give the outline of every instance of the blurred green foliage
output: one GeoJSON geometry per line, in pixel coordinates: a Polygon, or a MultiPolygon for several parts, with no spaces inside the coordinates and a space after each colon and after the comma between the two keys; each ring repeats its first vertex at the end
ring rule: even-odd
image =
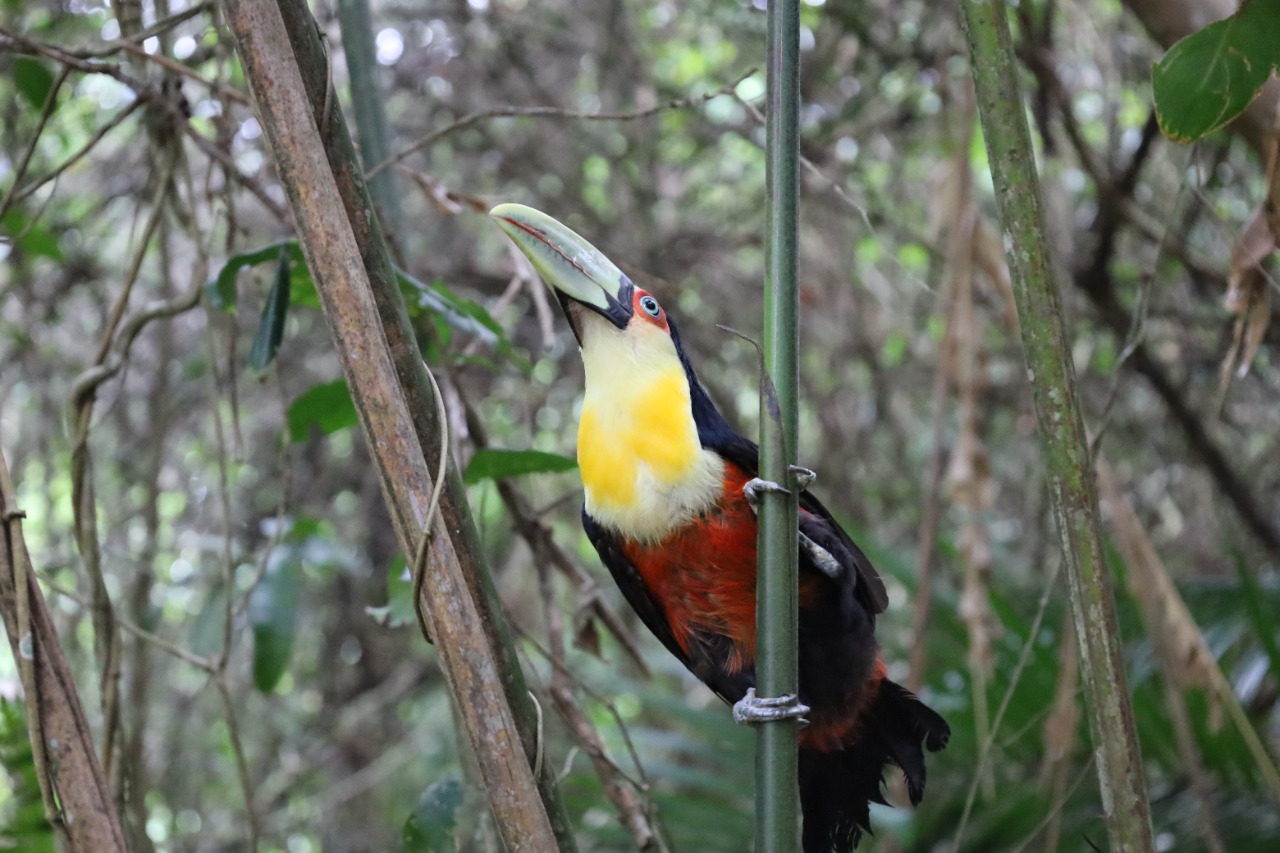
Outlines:
{"type": "MultiPolygon", "coordinates": [[[[29,547],[91,710],[98,675],[71,510],[66,397],[95,356],[147,214],[160,197],[169,208],[144,256],[125,314],[203,287],[201,307],[144,327],[118,376],[102,387],[90,440],[107,584],[120,617],[225,669],[265,851],[449,849],[449,837],[494,838],[462,756],[434,650],[418,639],[410,589],[301,250],[270,207],[283,201],[225,31],[205,9],[146,47],[184,65],[185,124],[147,106],[111,125],[138,96],[122,78],[73,71],[46,124],[38,119],[59,65],[51,57],[0,49],[0,198],[17,189],[0,218],[0,444],[17,478],[29,547]],[[155,177],[159,148],[178,139],[184,158],[170,185],[155,177]]],[[[331,10],[316,7],[333,53],[336,98],[382,97],[397,150],[439,133],[393,172],[408,226],[393,246],[421,353],[444,380],[459,467],[468,471],[476,520],[545,715],[545,758],[556,768],[583,852],[635,849],[591,764],[546,699],[548,622],[563,621],[574,696],[670,850],[741,853],[752,834],[752,737],[632,619],[578,529],[579,487],[570,469],[581,380],[574,339],[481,212],[491,201],[530,201],[581,231],[669,304],[702,377],[729,417],[754,433],[756,356],[713,324],[759,328],[763,209],[761,4],[704,1],[591,4],[479,0],[465,4],[373,3],[384,91],[348,93],[331,10]],[[509,477],[536,520],[595,583],[548,571],[548,556],[518,536],[493,478],[509,477]],[[449,129],[460,117],[501,104],[578,111],[581,117],[510,115],[449,129]],[[638,638],[648,677],[591,608],[602,600],[638,638]],[[629,121],[593,121],[594,112],[643,111],[675,99],[693,104],[629,121]],[[734,96],[697,100],[746,74],[734,96]]],[[[960,444],[950,238],[965,170],[979,221],[991,212],[985,153],[966,102],[967,70],[953,19],[922,0],[830,0],[803,5],[802,462],[819,471],[818,490],[890,581],[892,603],[878,630],[893,676],[905,677],[923,508],[941,500],[923,691],[956,731],[948,749],[934,757],[922,808],[875,809],[866,850],[950,850],[975,785],[962,851],[1081,850],[1105,841],[1084,721],[1050,756],[1047,732],[1068,639],[1062,580],[1045,592],[1057,544],[1047,517],[1017,333],[1002,321],[1002,295],[980,273],[973,281],[981,473],[929,477],[936,434],[947,464],[960,444]],[[962,590],[970,521],[987,537],[990,657],[973,660],[973,605],[962,590]],[[969,486],[989,490],[990,502],[973,520],[957,500],[969,486]],[[982,775],[983,733],[1003,706],[982,775]]],[[[1107,286],[1147,352],[1269,513],[1280,486],[1273,330],[1247,376],[1218,394],[1231,320],[1219,303],[1233,239],[1263,196],[1265,163],[1221,133],[1189,150],[1150,142],[1112,234],[1107,286]]],[[[1067,294],[1086,415],[1252,724],[1274,752],[1277,740],[1277,556],[1244,528],[1194,443],[1135,365],[1130,343],[1073,288],[1067,294]]],[[[1050,56],[1026,77],[1063,267],[1087,271],[1105,237],[1094,227],[1147,133],[1152,64],[1162,53],[1120,2],[1019,4],[1025,57],[1050,56]]],[[[205,671],[126,631],[122,668],[127,830],[137,850],[231,849],[243,844],[246,807],[226,712],[205,671]]],[[[1204,778],[1187,769],[1151,638],[1122,582],[1122,635],[1161,849],[1198,852],[1209,824],[1232,853],[1280,847],[1280,811],[1235,723],[1195,688],[1182,689],[1204,778]]],[[[102,49],[120,36],[108,5],[5,2],[7,27],[65,50],[102,49]]],[[[41,850],[22,738],[9,710],[0,737],[11,786],[0,801],[0,830],[24,849],[41,850]]],[[[158,94],[164,76],[157,64],[112,52],[95,59],[158,94]]],[[[13,661],[0,654],[0,692],[17,683],[13,661]]]]}

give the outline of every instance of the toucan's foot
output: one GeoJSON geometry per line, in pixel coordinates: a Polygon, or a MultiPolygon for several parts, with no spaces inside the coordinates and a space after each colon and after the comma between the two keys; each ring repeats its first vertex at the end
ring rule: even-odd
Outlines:
{"type": "Polygon", "coordinates": [[[756,477],[744,484],[742,490],[753,512],[758,514],[758,507],[761,493],[774,493],[786,495],[791,494],[790,490],[775,482],[756,477]]]}
{"type": "MultiPolygon", "coordinates": [[[[759,498],[762,493],[775,493],[787,495],[791,494],[791,490],[773,481],[755,477],[746,483],[743,487],[743,491],[753,511],[758,510],[759,498]]],[[[787,467],[789,473],[794,479],[795,486],[802,491],[806,489],[816,480],[817,476],[814,471],[797,465],[792,465],[787,467]]]]}
{"type": "Polygon", "coordinates": [[[796,465],[791,465],[788,469],[795,481],[795,485],[802,491],[808,488],[817,478],[817,474],[812,470],[796,465]]]}
{"type": "Polygon", "coordinates": [[[799,702],[797,694],[789,694],[772,698],[758,697],[754,687],[748,689],[746,695],[733,706],[733,718],[736,723],[746,725],[791,718],[797,718],[802,725],[809,721],[803,716],[808,713],[811,708],[799,702]]]}
{"type": "Polygon", "coordinates": [[[801,532],[799,536],[799,544],[802,551],[809,556],[815,567],[830,577],[835,578],[839,577],[843,571],[843,567],[830,551],[817,544],[813,539],[801,532]]]}

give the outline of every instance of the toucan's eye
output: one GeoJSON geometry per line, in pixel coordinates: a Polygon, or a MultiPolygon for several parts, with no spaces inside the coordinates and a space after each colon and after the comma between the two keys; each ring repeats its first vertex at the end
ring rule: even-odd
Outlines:
{"type": "Polygon", "coordinates": [[[659,317],[661,313],[661,309],[656,299],[648,295],[644,295],[639,301],[640,306],[645,312],[654,317],[659,317]]]}

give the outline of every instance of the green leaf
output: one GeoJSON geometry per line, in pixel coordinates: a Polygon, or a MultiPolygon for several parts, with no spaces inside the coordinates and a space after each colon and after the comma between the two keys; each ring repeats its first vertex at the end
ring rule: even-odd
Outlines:
{"type": "Polygon", "coordinates": [[[1177,42],[1153,68],[1153,92],[1158,122],[1163,133],[1175,142],[1189,143],[1230,122],[1246,108],[1280,62],[1280,40],[1275,37],[1280,28],[1280,0],[1246,0],[1233,16],[1209,25],[1177,42]]]}
{"type": "Polygon", "coordinates": [[[404,853],[444,853],[455,849],[453,834],[458,809],[462,802],[464,789],[458,778],[451,776],[431,784],[422,794],[416,807],[405,822],[402,835],[404,853]]]}
{"type": "Polygon", "coordinates": [[[31,106],[38,110],[42,109],[53,88],[55,76],[43,63],[32,57],[24,56],[16,56],[12,63],[12,75],[18,91],[31,106]]]}
{"type": "Polygon", "coordinates": [[[56,234],[38,221],[33,222],[18,209],[10,209],[0,221],[0,229],[29,257],[45,257],[61,263],[64,257],[56,234]]]}
{"type": "Polygon", "coordinates": [[[276,686],[286,670],[292,654],[296,633],[301,571],[301,567],[295,548],[287,546],[276,549],[268,560],[268,568],[250,597],[248,611],[253,638],[253,678],[255,686],[263,693],[270,693],[276,686]]]}
{"type": "Polygon", "coordinates": [[[577,467],[576,461],[563,455],[534,450],[516,450],[482,449],[473,456],[464,473],[463,478],[465,484],[472,485],[485,479],[499,479],[536,473],[557,473],[572,470],[577,467]]]}
{"type": "Polygon", "coordinates": [[[1266,597],[1254,573],[1254,569],[1248,565],[1243,554],[1234,551],[1232,555],[1243,594],[1239,599],[1270,662],[1271,673],[1280,673],[1280,643],[1277,643],[1274,612],[1265,605],[1266,597]]]}
{"type": "Polygon", "coordinates": [[[211,590],[203,607],[197,615],[191,627],[188,638],[188,645],[193,653],[206,658],[211,658],[222,652],[224,643],[224,631],[227,600],[225,587],[220,585],[211,590]]]}
{"type": "Polygon", "coordinates": [[[281,250],[286,250],[292,262],[309,278],[301,248],[296,240],[287,240],[272,243],[259,248],[230,257],[215,277],[205,284],[205,298],[215,307],[234,313],[237,303],[236,280],[239,273],[244,268],[279,259],[281,250]]]}
{"type": "Polygon", "coordinates": [[[484,307],[475,301],[459,297],[451,292],[440,281],[430,286],[398,268],[395,272],[412,314],[425,309],[440,318],[451,329],[474,336],[500,356],[519,363],[520,359],[513,349],[501,326],[484,307]]]}
{"type": "Polygon", "coordinates": [[[0,816],[0,849],[22,850],[28,853],[54,853],[56,848],[52,829],[46,818],[23,706],[0,698],[0,774],[8,774],[8,791],[0,787],[0,803],[4,806],[0,816]]]}
{"type": "Polygon", "coordinates": [[[417,624],[416,607],[413,595],[413,580],[408,570],[405,557],[398,553],[393,559],[387,573],[387,605],[380,607],[368,607],[365,611],[381,624],[392,627],[417,624]]]}
{"type": "Polygon", "coordinates": [[[281,247],[278,253],[277,269],[273,285],[263,309],[258,328],[248,356],[248,363],[251,368],[262,370],[274,359],[283,337],[284,327],[290,296],[290,256],[286,247],[281,247]]]}
{"type": "Polygon", "coordinates": [[[357,425],[358,417],[348,389],[344,380],[336,380],[331,382],[318,384],[302,394],[289,406],[286,415],[287,426],[291,438],[295,443],[306,439],[311,425],[317,426],[324,436],[357,425]]]}

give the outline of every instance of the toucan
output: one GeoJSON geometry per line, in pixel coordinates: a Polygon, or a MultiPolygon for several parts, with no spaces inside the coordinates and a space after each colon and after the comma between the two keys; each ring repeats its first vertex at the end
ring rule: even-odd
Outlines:
{"type": "MultiPolygon", "coordinates": [[[[585,496],[582,517],[585,532],[631,607],[662,644],[709,688],[730,704],[743,702],[755,687],[757,543],[756,505],[760,488],[757,445],[734,430],[699,382],[671,315],[594,246],[552,217],[521,204],[501,204],[489,212],[555,294],[579,344],[585,369],[585,391],[578,428],[577,455],[585,496]]],[[[901,768],[912,804],[921,802],[926,778],[924,751],[944,748],[951,731],[942,717],[889,677],[874,634],[876,616],[889,605],[885,585],[864,553],[806,487],[799,496],[798,687],[807,722],[798,732],[798,769],[804,853],[847,853],[870,828],[869,802],[885,803],[882,788],[885,765],[901,768]]]]}

